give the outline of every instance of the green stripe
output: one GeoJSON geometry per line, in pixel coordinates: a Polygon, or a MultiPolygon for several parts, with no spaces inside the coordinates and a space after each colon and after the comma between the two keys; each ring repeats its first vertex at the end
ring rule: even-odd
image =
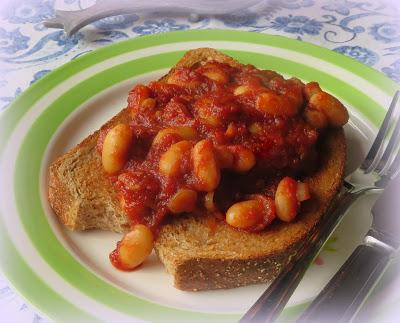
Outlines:
{"type": "Polygon", "coordinates": [[[391,97],[399,86],[383,74],[376,71],[369,67],[343,55],[312,44],[280,36],[229,30],[191,30],[189,31],[181,31],[165,34],[159,34],[136,38],[107,46],[79,57],[75,60],[56,69],[31,86],[4,111],[0,115],[0,152],[2,151],[9,136],[16,124],[29,108],[33,105],[46,93],[63,81],[75,74],[89,67],[112,57],[140,49],[171,43],[193,41],[220,41],[243,42],[266,45],[286,49],[316,57],[344,68],[365,79],[391,97]]]}
{"type": "MultiPolygon", "coordinates": [[[[90,297],[119,311],[145,319],[155,321],[160,321],[167,316],[177,320],[233,320],[238,319],[238,315],[226,315],[208,314],[172,309],[142,300],[106,283],[77,262],[63,247],[58,241],[49,225],[38,194],[39,173],[46,148],[55,131],[68,115],[78,108],[88,99],[111,86],[137,75],[164,68],[172,65],[183,55],[184,51],[179,51],[147,57],[124,63],[101,72],[87,79],[62,95],[49,106],[36,120],[29,131],[23,143],[16,163],[15,192],[18,208],[24,227],[33,244],[50,266],[71,284],[90,297]],[[26,182],[26,178],[33,179],[26,182]]],[[[305,79],[309,79],[316,76],[330,88],[349,88],[349,91],[345,91],[340,95],[357,107],[368,98],[347,84],[315,69],[283,59],[271,56],[235,51],[226,51],[232,56],[244,62],[252,62],[263,68],[272,68],[284,73],[293,71],[295,75],[305,79]]],[[[376,119],[378,114],[369,111],[372,120],[376,119]]],[[[373,107],[379,111],[383,111],[377,104],[373,107]]]]}
{"type": "Polygon", "coordinates": [[[237,319],[236,315],[216,315],[177,310],[143,300],[108,284],[81,265],[59,242],[50,227],[40,201],[38,185],[40,168],[44,152],[48,142],[58,127],[69,114],[88,99],[103,90],[115,84],[131,77],[155,70],[165,68],[175,63],[183,53],[179,52],[157,55],[139,59],[120,65],[99,73],[77,85],[72,89],[61,96],[43,112],[43,113],[34,123],[21,147],[16,165],[15,192],[18,209],[24,227],[34,246],[49,265],[67,281],[90,297],[119,311],[140,318],[153,321],[161,321],[167,317],[181,320],[202,321],[209,319],[214,319],[231,321],[237,319]],[[30,177],[30,181],[25,180],[30,177]]]}
{"type": "Polygon", "coordinates": [[[95,318],[87,313],[77,308],[62,297],[62,290],[59,294],[52,289],[40,278],[32,270],[26,262],[20,255],[11,241],[8,234],[4,228],[3,224],[0,220],[0,234],[1,238],[0,251],[0,262],[2,270],[6,277],[23,296],[28,299],[31,304],[45,313],[54,320],[58,320],[62,317],[68,318],[68,322],[73,318],[78,318],[82,321],[89,322],[96,322],[95,318]]]}
{"type": "MultiPolygon", "coordinates": [[[[54,235],[48,223],[41,205],[38,190],[39,172],[43,154],[49,140],[59,125],[75,108],[95,94],[127,78],[160,68],[170,67],[183,52],[174,52],[136,60],[102,72],[78,85],[56,100],[35,122],[21,148],[16,168],[15,185],[17,202],[24,227],[32,241],[47,262],[69,282],[91,297],[116,309],[134,316],[154,320],[162,320],[168,317],[185,320],[221,319],[230,321],[237,319],[238,315],[217,315],[175,310],[145,301],[124,292],[104,282],[82,266],[65,250],[54,235]]],[[[0,152],[20,118],[43,96],[50,90],[63,81],[86,68],[112,57],[144,48],[168,43],[193,41],[214,40],[255,43],[283,48],[320,58],[347,69],[364,78],[390,96],[398,86],[383,75],[357,62],[338,54],[312,45],[282,37],[234,31],[209,31],[189,31],[143,37],[112,45],[80,57],[49,74],[26,91],[4,112],[0,116],[0,152]]],[[[383,110],[377,102],[373,102],[363,93],[349,85],[317,70],[272,56],[235,51],[225,51],[245,62],[256,62],[259,67],[272,69],[308,80],[317,79],[325,87],[365,113],[377,125],[382,118],[383,110]]],[[[69,317],[56,306],[54,310],[41,304],[37,306],[49,313],[56,313],[58,319],[69,317]]],[[[32,282],[24,284],[26,290],[36,289],[40,284],[32,278],[32,282]]],[[[48,288],[43,288],[43,299],[52,298],[54,292],[48,288]]],[[[289,317],[297,314],[301,306],[285,312],[284,316],[289,317]]],[[[24,295],[31,295],[21,289],[24,295]]],[[[65,307],[72,306],[66,302],[65,307]]],[[[32,295],[33,301],[37,295],[32,295]]]]}

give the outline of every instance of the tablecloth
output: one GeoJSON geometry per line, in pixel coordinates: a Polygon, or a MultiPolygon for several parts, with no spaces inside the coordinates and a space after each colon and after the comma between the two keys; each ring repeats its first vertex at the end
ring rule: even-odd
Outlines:
{"type": "MultiPolygon", "coordinates": [[[[273,0],[261,1],[257,10],[248,9],[224,16],[201,16],[196,19],[189,15],[176,15],[172,13],[141,13],[111,17],[95,22],[68,39],[61,30],[44,28],[42,22],[47,19],[53,17],[55,9],[74,10],[85,8],[93,4],[94,0],[16,0],[0,2],[0,110],[6,109],[13,100],[33,83],[57,67],[84,54],[109,44],[127,39],[156,33],[192,29],[224,28],[280,35],[316,44],[350,57],[374,68],[400,83],[400,1],[393,0],[389,1],[307,0],[273,0]]],[[[41,322],[46,321],[36,310],[31,308],[9,285],[6,279],[0,276],[0,317],[8,322],[41,322]]]]}

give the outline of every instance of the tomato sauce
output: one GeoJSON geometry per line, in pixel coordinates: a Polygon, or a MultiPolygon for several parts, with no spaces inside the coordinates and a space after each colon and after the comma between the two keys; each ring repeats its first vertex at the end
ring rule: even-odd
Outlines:
{"type": "MultiPolygon", "coordinates": [[[[224,146],[231,147],[238,146],[247,148],[255,155],[256,163],[251,169],[245,172],[236,172],[228,168],[221,168],[221,175],[214,199],[217,217],[237,201],[242,200],[251,194],[263,194],[272,198],[279,179],[287,175],[299,178],[313,170],[316,162],[316,144],[319,134],[318,130],[305,121],[302,113],[306,106],[306,100],[303,92],[304,84],[297,79],[285,79],[275,72],[258,70],[254,66],[246,65],[239,68],[213,61],[191,68],[178,68],[165,80],[151,82],[147,85],[137,85],[129,92],[128,105],[131,116],[130,124],[134,134],[134,142],[125,167],[116,175],[111,177],[120,196],[121,202],[130,219],[132,226],[139,223],[148,225],[155,233],[169,213],[168,204],[180,188],[194,189],[197,179],[193,176],[192,151],[184,151],[179,158],[179,168],[170,177],[160,173],[160,158],[174,144],[186,139],[193,144],[203,139],[210,140],[214,147],[224,146]],[[260,101],[260,92],[280,99],[266,108],[284,109],[283,104],[289,104],[287,112],[268,113],[260,101]],[[190,127],[193,131],[185,135],[172,131],[155,140],[160,130],[179,127],[190,127]]],[[[196,209],[192,212],[205,213],[204,200],[205,192],[198,191],[196,209]]],[[[100,137],[98,146],[100,151],[104,136],[104,132],[100,137]]]]}

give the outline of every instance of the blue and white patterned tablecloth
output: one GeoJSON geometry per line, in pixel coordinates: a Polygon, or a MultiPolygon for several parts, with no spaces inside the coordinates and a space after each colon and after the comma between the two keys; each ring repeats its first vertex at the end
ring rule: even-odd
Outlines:
{"type": "MultiPolygon", "coordinates": [[[[251,12],[242,12],[218,18],[212,17],[204,17],[197,21],[191,21],[190,16],[169,14],[143,14],[119,16],[104,19],[86,27],[70,38],[66,38],[61,30],[44,28],[42,21],[54,15],[54,9],[75,10],[90,6],[96,0],[0,0],[0,110],[6,109],[10,102],[30,85],[55,68],[79,56],[111,43],[139,36],[169,31],[192,29],[226,28],[282,35],[316,44],[351,57],[374,68],[400,83],[400,0],[389,0],[385,1],[373,0],[358,1],[338,0],[264,0],[261,11],[256,14],[251,12]]],[[[19,297],[13,291],[6,279],[0,277],[0,317],[8,322],[40,322],[44,320],[19,297]]]]}

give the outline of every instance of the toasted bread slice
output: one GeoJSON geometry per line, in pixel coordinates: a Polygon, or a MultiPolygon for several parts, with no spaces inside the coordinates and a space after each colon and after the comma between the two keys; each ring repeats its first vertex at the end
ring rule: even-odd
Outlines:
{"type": "MultiPolygon", "coordinates": [[[[88,137],[79,144],[51,164],[49,174],[49,187],[48,194],[50,205],[62,223],[70,229],[76,230],[99,229],[125,233],[130,227],[126,216],[120,206],[119,200],[102,167],[100,157],[96,150],[97,142],[101,129],[108,129],[119,123],[127,122],[129,117],[128,109],[123,109],[100,129],[88,137]]],[[[177,67],[189,67],[208,60],[215,60],[235,66],[241,65],[229,56],[210,48],[203,48],[189,51],[171,70],[163,79],[167,78],[177,67]]]]}
{"type": "MultiPolygon", "coordinates": [[[[155,245],[156,252],[168,271],[173,275],[176,287],[185,290],[200,290],[222,288],[231,288],[244,285],[269,281],[275,277],[282,267],[286,266],[297,253],[302,244],[320,219],[332,201],[341,185],[344,174],[345,156],[345,137],[342,129],[329,129],[320,141],[322,161],[318,171],[306,180],[310,186],[312,199],[304,204],[296,221],[291,223],[276,222],[261,233],[249,233],[234,229],[223,222],[219,222],[207,216],[192,216],[176,217],[169,223],[162,227],[155,245]]],[[[121,206],[117,195],[101,165],[101,158],[95,148],[101,130],[94,133],[64,155],[60,157],[49,167],[49,202],[61,222],[72,230],[100,229],[126,233],[130,227],[128,219],[121,206]]],[[[213,49],[203,48],[189,51],[175,66],[166,77],[178,67],[189,67],[208,60],[215,60],[235,66],[241,65],[237,61],[213,49]]],[[[119,123],[127,121],[129,116],[128,110],[124,109],[101,128],[109,128],[119,123]]]]}
{"type": "Polygon", "coordinates": [[[342,129],[331,129],[322,139],[321,146],[322,164],[317,172],[306,180],[310,187],[312,199],[304,203],[296,221],[290,223],[280,222],[275,222],[264,231],[256,233],[243,232],[233,228],[224,222],[216,221],[209,217],[195,217],[191,216],[174,218],[172,222],[163,226],[155,247],[157,253],[169,273],[173,274],[175,287],[184,290],[203,290],[223,288],[231,288],[251,284],[270,281],[296,256],[303,243],[326,211],[341,185],[344,172],[345,156],[345,137],[342,129]]]}

